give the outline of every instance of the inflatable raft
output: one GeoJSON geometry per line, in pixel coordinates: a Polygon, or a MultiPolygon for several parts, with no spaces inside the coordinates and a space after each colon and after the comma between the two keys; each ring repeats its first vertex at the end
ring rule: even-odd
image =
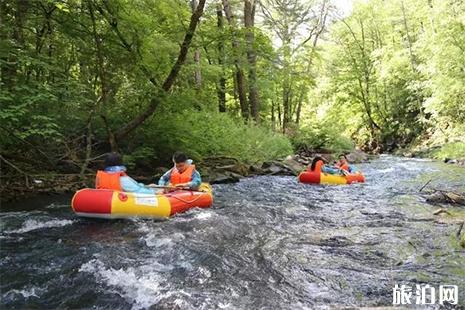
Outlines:
{"type": "Polygon", "coordinates": [[[304,171],[299,174],[298,178],[299,182],[303,183],[318,184],[348,184],[365,182],[365,178],[363,174],[359,172],[355,173],[351,173],[346,175],[337,175],[307,171],[304,171]]]}
{"type": "Polygon", "coordinates": [[[73,210],[78,216],[109,219],[138,217],[161,218],[168,217],[195,207],[206,208],[210,207],[213,202],[212,189],[208,183],[202,183],[198,191],[182,190],[178,190],[167,194],[162,193],[154,195],[133,193],[102,189],[82,189],[75,193],[71,203],[73,210]]]}

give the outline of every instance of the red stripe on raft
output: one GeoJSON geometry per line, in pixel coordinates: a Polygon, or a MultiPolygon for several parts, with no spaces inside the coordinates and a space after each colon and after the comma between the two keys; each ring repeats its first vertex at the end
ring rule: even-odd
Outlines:
{"type": "Polygon", "coordinates": [[[108,190],[98,189],[100,190],[92,189],[84,189],[77,192],[73,198],[72,202],[72,206],[75,212],[82,213],[92,213],[107,214],[111,214],[111,206],[112,202],[113,190],[108,190]]]}
{"type": "Polygon", "coordinates": [[[187,211],[189,209],[196,207],[203,208],[207,208],[211,206],[213,202],[212,195],[207,193],[202,192],[186,191],[175,191],[177,192],[167,194],[165,195],[168,199],[171,205],[171,211],[170,216],[178,213],[187,211]]]}
{"type": "Polygon", "coordinates": [[[365,177],[361,174],[350,174],[346,176],[346,179],[348,183],[349,184],[361,182],[365,182],[365,177]]]}
{"type": "Polygon", "coordinates": [[[310,183],[319,184],[320,182],[320,178],[321,174],[320,173],[305,171],[301,173],[300,174],[298,177],[299,181],[303,183],[310,183]]]}

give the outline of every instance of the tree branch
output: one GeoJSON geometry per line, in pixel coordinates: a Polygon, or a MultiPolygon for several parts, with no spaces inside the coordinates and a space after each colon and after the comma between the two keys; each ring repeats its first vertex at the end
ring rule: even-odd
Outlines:
{"type": "Polygon", "coordinates": [[[155,112],[160,102],[161,102],[160,97],[167,93],[171,89],[180,70],[185,60],[197,26],[202,15],[206,0],[200,0],[195,11],[193,13],[191,17],[189,27],[186,33],[177,59],[170,72],[162,85],[162,90],[157,97],[152,97],[148,106],[144,112],[137,116],[117,132],[116,132],[115,136],[117,140],[124,138],[132,131],[140,125],[155,112]]]}

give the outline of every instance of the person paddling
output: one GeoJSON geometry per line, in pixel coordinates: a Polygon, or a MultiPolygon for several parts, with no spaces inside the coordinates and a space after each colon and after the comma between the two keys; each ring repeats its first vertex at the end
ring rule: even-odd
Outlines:
{"type": "Polygon", "coordinates": [[[188,188],[191,190],[198,190],[201,184],[201,177],[200,173],[196,170],[195,166],[192,162],[184,153],[180,152],[175,152],[172,158],[174,165],[174,167],[168,171],[162,176],[158,182],[159,186],[173,186],[179,188],[188,188]]]}
{"type": "Polygon", "coordinates": [[[96,180],[96,189],[110,189],[120,191],[137,193],[150,194],[156,194],[155,189],[149,187],[141,183],[139,183],[130,177],[126,173],[126,168],[123,164],[122,157],[119,153],[113,152],[107,154],[104,164],[104,170],[97,171],[96,180]]]}
{"type": "Polygon", "coordinates": [[[340,169],[341,169],[344,174],[353,173],[357,172],[357,169],[352,165],[350,165],[346,155],[342,154],[340,155],[339,156],[339,160],[336,164],[335,166],[340,169]]]}
{"type": "Polygon", "coordinates": [[[344,154],[340,154],[342,155],[339,155],[339,160],[336,164],[335,166],[338,168],[348,171],[349,171],[349,164],[347,158],[344,154]]]}

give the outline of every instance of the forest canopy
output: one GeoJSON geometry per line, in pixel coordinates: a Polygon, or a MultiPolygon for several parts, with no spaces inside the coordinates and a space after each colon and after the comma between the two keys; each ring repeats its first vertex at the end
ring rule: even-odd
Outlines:
{"type": "Polygon", "coordinates": [[[458,0],[388,0],[354,1],[352,12],[345,14],[330,0],[208,0],[83,0],[43,1],[11,0],[0,3],[0,104],[1,157],[11,165],[30,172],[39,168],[47,170],[84,171],[105,152],[118,149],[132,162],[154,165],[166,162],[172,152],[179,149],[198,159],[212,155],[229,155],[251,162],[283,157],[301,148],[317,150],[323,148],[339,151],[349,150],[356,146],[373,152],[388,152],[417,145],[446,148],[436,155],[445,156],[448,150],[460,157],[465,154],[465,3],[458,0]]]}

